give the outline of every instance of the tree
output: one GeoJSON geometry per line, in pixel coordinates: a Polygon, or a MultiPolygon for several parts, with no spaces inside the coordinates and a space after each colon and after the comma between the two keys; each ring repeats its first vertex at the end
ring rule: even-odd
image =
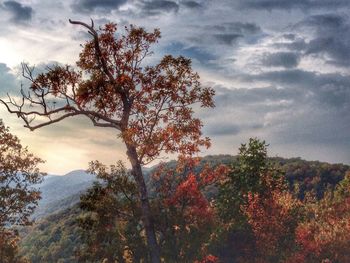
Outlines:
{"type": "Polygon", "coordinates": [[[285,190],[277,189],[271,191],[267,190],[268,193],[262,198],[260,194],[248,194],[248,203],[243,208],[249,224],[253,232],[256,246],[256,253],[257,255],[255,260],[249,260],[244,262],[257,262],[261,263],[266,262],[283,262],[296,250],[295,235],[295,231],[301,218],[300,209],[301,205],[299,200],[295,198],[292,194],[285,190]]]}
{"type": "MultiPolygon", "coordinates": [[[[152,172],[147,182],[150,186],[151,200],[155,222],[155,228],[159,236],[159,242],[161,249],[161,257],[164,262],[193,262],[200,258],[205,262],[211,262],[210,259],[216,258],[206,252],[206,248],[215,220],[215,212],[210,200],[206,195],[208,188],[227,172],[226,166],[220,165],[213,167],[206,165],[198,172],[199,158],[193,159],[186,158],[178,161],[176,167],[164,163],[156,167],[152,172]]],[[[98,162],[92,162],[90,171],[96,174],[102,182],[96,182],[81,198],[80,207],[85,212],[78,221],[83,229],[82,235],[83,247],[78,253],[78,257],[82,262],[107,260],[105,262],[129,262],[127,258],[132,259],[132,262],[144,262],[148,259],[142,234],[144,230],[140,222],[140,210],[136,196],[136,184],[121,162],[109,169],[98,162]]]]}
{"type": "Polygon", "coordinates": [[[143,66],[145,58],[151,55],[150,46],[160,38],[159,29],[149,33],[142,28],[131,26],[125,28],[125,35],[116,37],[117,25],[110,23],[99,29],[95,29],[93,22],[89,25],[79,21],[70,21],[70,23],[86,28],[92,39],[83,45],[83,49],[77,62],[77,67],[56,65],[48,68],[47,72],[34,76],[34,69],[27,65],[23,65],[23,76],[32,83],[27,91],[21,89],[22,99],[20,104],[10,97],[8,102],[1,100],[9,112],[16,114],[24,121],[26,127],[33,130],[55,123],[70,117],[81,115],[88,117],[96,127],[111,127],[120,132],[120,137],[125,144],[132,169],[132,174],[137,185],[146,235],[152,263],[160,262],[159,252],[146,185],[143,176],[141,166],[150,162],[159,157],[162,152],[169,153],[177,152],[183,155],[190,155],[199,151],[200,146],[209,146],[209,139],[201,136],[202,122],[193,116],[192,104],[198,103],[202,107],[214,107],[213,100],[214,91],[210,88],[201,87],[197,73],[193,72],[190,60],[180,56],[176,58],[169,55],[165,56],[159,63],[153,66],[143,66]]]}
{"type": "MultiPolygon", "coordinates": [[[[152,200],[156,209],[156,225],[161,237],[160,240],[160,245],[162,249],[162,258],[167,262],[193,262],[201,256],[207,257],[206,245],[210,238],[215,222],[215,210],[211,203],[213,200],[206,196],[209,187],[213,186],[227,171],[226,165],[219,165],[212,167],[205,165],[199,169],[199,159],[188,158],[179,160],[175,168],[164,164],[158,166],[152,175],[150,180],[152,185],[153,193],[152,200]]],[[[214,257],[208,257],[207,262],[211,262],[209,259],[214,257]]]]}
{"type": "Polygon", "coordinates": [[[36,189],[32,185],[39,183],[42,179],[43,175],[36,166],[43,161],[29,152],[28,149],[22,146],[18,138],[10,133],[8,129],[0,119],[0,262],[15,262],[15,252],[17,248],[17,233],[9,228],[13,226],[26,225],[30,223],[29,217],[33,211],[40,197],[40,192],[36,189]]]}
{"type": "Polygon", "coordinates": [[[350,172],[347,172],[344,179],[337,185],[334,191],[328,190],[320,201],[315,198],[308,198],[311,200],[305,200],[305,218],[299,224],[296,230],[296,241],[298,248],[296,252],[288,259],[287,263],[302,262],[350,262],[350,235],[349,237],[350,228],[350,172]]]}
{"type": "Polygon", "coordinates": [[[281,174],[269,161],[267,155],[267,145],[265,142],[255,138],[250,138],[248,145],[243,143],[239,149],[238,161],[233,164],[231,171],[223,181],[219,185],[218,207],[222,218],[229,221],[236,217],[237,220],[244,220],[244,218],[237,218],[238,215],[243,215],[241,209],[242,205],[246,205],[248,202],[248,194],[259,194],[263,196],[270,193],[266,190],[272,190],[277,188],[284,187],[284,181],[281,174]]]}
{"type": "Polygon", "coordinates": [[[105,260],[112,263],[116,260],[121,263],[128,262],[125,258],[127,255],[135,263],[147,260],[147,255],[144,241],[142,234],[144,230],[140,224],[140,208],[137,201],[137,197],[136,184],[122,162],[118,162],[117,165],[112,165],[110,169],[98,162],[91,162],[89,172],[94,173],[100,181],[95,182],[92,188],[81,196],[79,206],[85,212],[78,218],[79,225],[83,230],[81,236],[84,246],[77,254],[79,262],[101,262],[105,260]]]}
{"type": "Polygon", "coordinates": [[[218,185],[219,191],[216,206],[222,222],[217,229],[218,235],[217,250],[223,250],[220,254],[230,262],[234,259],[238,262],[242,262],[239,260],[253,261],[257,250],[254,234],[254,229],[249,222],[249,216],[246,212],[246,208],[253,202],[252,196],[259,196],[260,201],[270,198],[270,194],[277,189],[284,189],[285,185],[281,174],[269,161],[267,155],[267,145],[265,142],[255,138],[250,138],[248,144],[242,144],[239,150],[239,154],[237,160],[232,166],[230,171],[218,185]]]}

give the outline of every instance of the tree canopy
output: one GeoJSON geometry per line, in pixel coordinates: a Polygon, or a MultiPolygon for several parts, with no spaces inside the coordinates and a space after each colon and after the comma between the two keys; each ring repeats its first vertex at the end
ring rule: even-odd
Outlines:
{"type": "Polygon", "coordinates": [[[27,148],[23,147],[17,137],[9,132],[9,130],[0,119],[0,262],[14,262],[15,255],[13,251],[16,247],[16,234],[10,227],[30,224],[30,217],[40,198],[40,192],[32,186],[41,182],[43,174],[39,170],[37,166],[43,161],[29,152],[27,148]]]}

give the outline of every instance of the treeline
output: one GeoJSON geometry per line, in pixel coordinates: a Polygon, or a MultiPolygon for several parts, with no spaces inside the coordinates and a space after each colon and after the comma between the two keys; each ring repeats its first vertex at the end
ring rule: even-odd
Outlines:
{"type": "MultiPolygon", "coordinates": [[[[290,262],[350,262],[350,224],[350,171],[347,165],[305,161],[298,158],[288,159],[267,157],[267,146],[263,140],[251,139],[248,143],[241,146],[237,158],[228,155],[210,156],[200,159],[185,159],[159,165],[147,174],[147,183],[150,191],[152,212],[161,253],[161,257],[164,262],[195,262],[199,263],[222,262],[290,262]]],[[[29,229],[21,243],[20,254],[33,262],[148,262],[149,258],[135,182],[129,172],[121,162],[108,168],[97,161],[90,164],[90,172],[94,173],[100,180],[82,196],[79,206],[48,217],[29,229]]]]}

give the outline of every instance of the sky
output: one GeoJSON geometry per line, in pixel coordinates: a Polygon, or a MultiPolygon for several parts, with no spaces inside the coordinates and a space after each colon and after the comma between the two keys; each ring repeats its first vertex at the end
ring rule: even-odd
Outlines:
{"type": "MultiPolygon", "coordinates": [[[[69,24],[68,19],[89,22],[91,17],[100,27],[108,22],[116,22],[120,27],[130,24],[142,26],[150,31],[158,27],[162,34],[161,40],[153,48],[154,54],[151,60],[156,61],[166,54],[183,55],[192,59],[193,69],[199,73],[203,86],[211,86],[216,92],[214,109],[196,110],[196,115],[204,121],[203,133],[211,138],[212,147],[200,154],[237,154],[237,148],[251,137],[263,138],[268,143],[270,156],[299,157],[304,159],[350,164],[350,17],[350,0],[170,0],[62,0],[54,1],[32,0],[0,1],[0,96],[5,97],[7,92],[18,94],[22,82],[20,64],[24,62],[40,67],[51,63],[74,64],[87,37],[83,29],[69,24]]],[[[107,164],[115,163],[119,159],[126,161],[125,149],[114,130],[94,127],[84,118],[69,119],[54,125],[31,132],[23,127],[23,123],[15,116],[8,114],[4,107],[0,107],[0,117],[30,150],[47,161],[41,168],[50,174],[64,174],[75,169],[86,168],[90,160],[99,160],[107,164]]]]}

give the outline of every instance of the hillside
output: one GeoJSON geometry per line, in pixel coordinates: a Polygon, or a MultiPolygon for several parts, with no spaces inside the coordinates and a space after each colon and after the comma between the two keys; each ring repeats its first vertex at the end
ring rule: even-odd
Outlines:
{"type": "Polygon", "coordinates": [[[35,225],[22,230],[22,234],[24,238],[21,243],[21,249],[20,253],[29,259],[32,263],[59,262],[71,263],[76,262],[74,255],[75,248],[79,245],[79,229],[76,220],[80,212],[77,206],[74,206],[53,214],[41,220],[35,225]]]}
{"type": "MultiPolygon", "coordinates": [[[[79,200],[80,194],[89,187],[94,179],[93,175],[88,175],[81,171],[75,171],[64,176],[48,178],[41,186],[43,193],[43,198],[39,208],[36,212],[37,223],[32,226],[22,231],[23,239],[21,243],[21,255],[25,256],[30,259],[32,263],[47,262],[74,262],[74,253],[80,247],[79,234],[79,230],[77,219],[81,212],[76,204],[79,200]]],[[[314,192],[320,199],[326,189],[332,189],[339,181],[343,179],[346,171],[350,169],[349,165],[339,164],[332,164],[315,161],[306,161],[299,158],[285,159],[276,157],[269,160],[276,165],[283,171],[288,182],[292,190],[294,184],[299,184],[299,197],[303,198],[306,192],[314,192]]],[[[215,156],[206,156],[202,161],[199,170],[205,162],[214,166],[221,163],[230,164],[236,160],[236,157],[228,155],[217,155],[215,156]]],[[[166,164],[173,167],[176,163],[172,161],[166,164]]]]}
{"type": "Polygon", "coordinates": [[[33,215],[33,219],[39,219],[49,215],[53,213],[61,211],[72,206],[78,202],[80,194],[90,187],[95,179],[95,176],[87,173],[83,170],[75,170],[63,176],[50,176],[44,179],[44,180],[38,187],[41,192],[41,199],[38,206],[35,211],[33,215]]]}
{"type": "MultiPolygon", "coordinates": [[[[306,161],[299,158],[292,158],[288,159],[276,157],[269,159],[281,168],[285,172],[286,178],[289,182],[291,187],[296,183],[300,184],[300,197],[303,197],[305,191],[315,191],[318,197],[322,196],[325,188],[334,186],[343,178],[345,171],[349,169],[349,165],[337,164],[332,164],[316,161],[306,161]]],[[[38,187],[41,191],[42,198],[39,202],[39,206],[37,207],[33,216],[34,219],[39,219],[49,215],[71,207],[79,201],[80,194],[90,187],[95,179],[95,176],[87,173],[83,170],[75,170],[63,176],[48,176],[38,187]]],[[[203,158],[198,168],[199,170],[205,163],[213,166],[220,164],[224,164],[228,165],[232,163],[236,160],[236,156],[226,155],[210,155],[203,158]]],[[[149,168],[144,168],[144,172],[147,182],[149,179],[149,174],[158,166],[154,166],[149,168]]],[[[167,166],[172,167],[176,167],[176,161],[168,161],[167,166]]]]}

